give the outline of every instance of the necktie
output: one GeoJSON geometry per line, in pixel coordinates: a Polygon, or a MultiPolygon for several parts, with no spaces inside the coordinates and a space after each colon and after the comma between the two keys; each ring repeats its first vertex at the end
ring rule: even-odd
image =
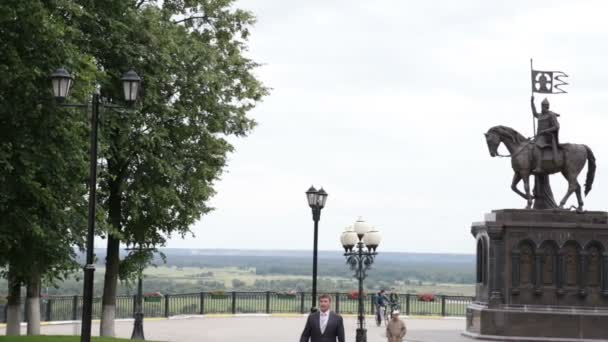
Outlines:
{"type": "Polygon", "coordinates": [[[321,333],[324,334],[327,324],[328,319],[327,317],[327,313],[323,313],[322,315],[321,326],[321,333]]]}

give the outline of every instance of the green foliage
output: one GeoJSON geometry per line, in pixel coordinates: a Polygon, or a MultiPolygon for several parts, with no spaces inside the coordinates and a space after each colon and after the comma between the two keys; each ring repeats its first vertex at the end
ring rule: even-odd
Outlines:
{"type": "Polygon", "coordinates": [[[110,229],[125,242],[148,242],[161,245],[169,234],[187,234],[191,224],[210,209],[204,204],[214,193],[211,183],[219,177],[226,162],[226,154],[233,149],[224,137],[231,135],[245,136],[255,124],[245,114],[266,94],[266,90],[251,73],[257,64],[244,57],[244,39],[248,34],[247,27],[254,22],[250,13],[230,9],[231,1],[165,1],[161,9],[152,4],[136,8],[133,1],[105,1],[103,6],[96,7],[87,1],[83,1],[84,9],[98,17],[97,23],[83,22],[82,28],[88,35],[88,46],[107,76],[102,83],[102,95],[112,98],[120,98],[122,89],[116,81],[125,70],[134,69],[144,78],[144,91],[140,108],[126,114],[109,113],[103,117],[103,156],[107,161],[101,171],[101,184],[106,196],[102,198],[107,210],[111,211],[113,190],[119,197],[120,217],[110,229]],[[174,17],[182,13],[194,13],[204,10],[206,19],[176,23],[174,17]]]}
{"type": "MultiPolygon", "coordinates": [[[[81,247],[86,211],[84,199],[87,170],[87,117],[82,111],[59,109],[52,98],[48,75],[56,68],[63,66],[80,70],[79,76],[86,85],[95,75],[94,59],[77,45],[84,37],[66,18],[77,18],[82,10],[71,1],[28,1],[8,0],[0,3],[0,75],[0,143],[0,246],[0,266],[12,264],[11,270],[23,282],[34,273],[40,273],[50,280],[61,279],[77,265],[73,261],[75,247],[81,247]]],[[[86,86],[72,92],[75,99],[83,100],[86,86]]]]}
{"type": "MultiPolygon", "coordinates": [[[[164,1],[161,8],[154,1],[137,6],[135,1],[113,0],[100,4],[87,1],[77,1],[90,18],[80,22],[79,27],[87,38],[85,49],[96,58],[98,68],[104,71],[100,79],[102,96],[119,100],[122,90],[117,80],[128,69],[136,70],[144,79],[141,104],[127,113],[106,112],[103,116],[101,139],[100,199],[108,215],[107,234],[127,244],[143,243],[153,246],[162,246],[168,237],[174,235],[187,236],[191,225],[211,209],[205,204],[214,193],[213,186],[225,167],[227,154],[234,149],[225,138],[232,135],[245,136],[254,126],[254,121],[245,115],[268,92],[251,72],[258,65],[244,56],[249,26],[254,22],[252,14],[233,9],[231,1],[164,1]],[[185,14],[203,13],[204,18],[179,22],[178,16],[185,14]]],[[[121,277],[125,277],[129,267],[122,267],[121,277]]]]}
{"type": "Polygon", "coordinates": [[[147,265],[152,263],[154,257],[153,252],[154,254],[155,249],[143,249],[139,250],[132,250],[123,260],[120,264],[119,271],[119,278],[125,282],[128,286],[136,281],[140,273],[147,265]]]}
{"type": "MultiPolygon", "coordinates": [[[[64,67],[76,78],[70,101],[86,102],[95,85],[99,84],[103,98],[120,100],[122,93],[119,77],[128,69],[136,70],[144,79],[141,104],[126,113],[107,109],[101,113],[100,150],[99,217],[108,216],[99,225],[99,230],[130,245],[141,242],[151,246],[163,245],[169,235],[188,235],[190,225],[212,209],[205,204],[214,193],[213,186],[225,167],[227,154],[233,150],[226,137],[247,135],[256,123],[246,115],[268,92],[253,74],[256,63],[245,57],[246,41],[255,18],[249,13],[234,8],[233,1],[218,0],[192,1],[162,1],[109,0],[102,2],[83,0],[8,0],[0,3],[0,128],[0,247],[0,267],[11,263],[21,279],[25,279],[37,268],[51,281],[64,278],[74,267],[74,247],[82,248],[86,218],[86,189],[88,153],[88,115],[83,111],[57,107],[51,96],[48,74],[58,67],[64,67]]],[[[128,280],[144,261],[129,256],[120,267],[120,277],[128,280]]]]}

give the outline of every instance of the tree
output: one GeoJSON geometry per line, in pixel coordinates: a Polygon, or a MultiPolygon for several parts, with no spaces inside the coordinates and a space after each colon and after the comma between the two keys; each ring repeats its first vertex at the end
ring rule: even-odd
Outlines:
{"type": "Polygon", "coordinates": [[[232,279],[232,288],[235,289],[242,288],[246,286],[247,285],[244,281],[234,278],[236,279],[232,279]]]}
{"type": "Polygon", "coordinates": [[[71,97],[83,102],[96,84],[100,85],[103,98],[119,99],[121,90],[117,80],[126,70],[135,69],[144,79],[144,104],[128,112],[104,111],[101,118],[100,191],[101,213],[107,213],[107,225],[100,225],[108,242],[103,296],[102,335],[113,335],[116,289],[120,266],[119,243],[161,246],[171,234],[186,235],[192,223],[211,210],[205,203],[214,194],[213,182],[220,176],[232,147],[226,140],[227,136],[245,136],[255,124],[246,114],[268,92],[251,72],[258,65],[244,56],[249,29],[254,20],[251,14],[234,8],[231,0],[181,1],[110,0],[102,2],[85,0],[7,1],[0,3],[0,71],[4,75],[0,82],[0,234],[4,248],[0,252],[0,265],[9,266],[12,294],[10,308],[18,308],[20,284],[28,284],[30,297],[36,298],[41,276],[57,280],[73,267],[73,247],[82,245],[87,152],[87,121],[84,113],[57,108],[51,99],[47,76],[55,67],[64,66],[78,79],[71,97]],[[30,246],[30,252],[20,246],[30,246]]]}
{"type": "MultiPolygon", "coordinates": [[[[55,105],[52,98],[48,76],[51,71],[62,65],[79,69],[83,80],[92,78],[94,71],[92,58],[76,47],[81,37],[78,31],[72,28],[66,18],[79,15],[80,9],[69,1],[28,1],[8,0],[0,3],[0,80],[0,240],[0,266],[9,269],[1,275],[9,279],[8,322],[7,334],[19,334],[21,284],[27,284],[28,334],[37,334],[39,330],[39,297],[41,278],[53,281],[62,278],[75,267],[73,247],[81,244],[85,186],[86,170],[86,116],[81,112],[60,110],[55,105]]],[[[74,91],[74,97],[82,99],[83,88],[74,91]]]]}
{"type": "Polygon", "coordinates": [[[226,163],[226,156],[233,148],[224,138],[231,135],[244,136],[254,127],[254,121],[245,115],[268,92],[251,72],[258,65],[244,56],[249,29],[255,20],[250,13],[233,8],[233,1],[222,0],[174,1],[153,2],[116,0],[100,2],[78,1],[90,18],[80,21],[79,29],[87,35],[86,51],[92,55],[105,76],[101,81],[102,96],[119,99],[121,88],[113,81],[131,67],[144,77],[142,105],[134,111],[125,113],[107,113],[103,116],[101,136],[103,162],[100,172],[101,201],[108,215],[106,267],[102,305],[101,336],[113,336],[117,285],[120,272],[119,250],[121,242],[128,244],[143,243],[148,246],[161,246],[171,234],[184,236],[190,232],[189,227],[204,214],[212,210],[205,204],[214,193],[213,182],[218,179],[226,163]]]}

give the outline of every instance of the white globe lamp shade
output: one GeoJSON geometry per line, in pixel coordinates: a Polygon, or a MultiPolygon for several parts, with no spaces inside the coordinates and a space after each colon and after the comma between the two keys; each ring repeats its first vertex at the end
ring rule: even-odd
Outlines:
{"type": "Polygon", "coordinates": [[[368,247],[370,249],[375,251],[376,249],[379,245],[382,239],[381,233],[375,228],[372,228],[364,237],[364,241],[363,241],[368,247]]]}
{"type": "Polygon", "coordinates": [[[346,241],[345,236],[348,232],[349,231],[346,231],[342,232],[342,233],[340,237],[340,243],[343,245],[341,246],[346,246],[346,241]]]}
{"type": "Polygon", "coordinates": [[[353,230],[352,226],[346,226],[344,230],[340,236],[340,242],[345,249],[347,249],[346,238],[346,234],[349,232],[353,231],[353,230]]]}
{"type": "Polygon", "coordinates": [[[359,218],[355,223],[353,227],[355,231],[359,238],[360,239],[362,239],[365,235],[371,228],[371,226],[361,218],[359,218]]]}
{"type": "Polygon", "coordinates": [[[357,243],[359,239],[356,232],[352,231],[346,231],[342,233],[341,238],[341,243],[345,250],[352,250],[352,249],[357,243]]]}

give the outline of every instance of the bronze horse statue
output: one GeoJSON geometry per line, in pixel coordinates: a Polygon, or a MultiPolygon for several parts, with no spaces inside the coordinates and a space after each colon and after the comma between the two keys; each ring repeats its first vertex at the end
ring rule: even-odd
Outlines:
{"type": "MultiPolygon", "coordinates": [[[[525,209],[532,209],[533,197],[530,191],[529,176],[535,174],[532,171],[535,165],[534,144],[533,140],[528,139],[510,127],[502,126],[496,126],[489,129],[485,136],[491,157],[499,156],[498,149],[500,142],[504,144],[508,150],[511,158],[511,164],[514,171],[513,181],[511,186],[512,190],[528,201],[525,209]],[[521,192],[517,186],[523,178],[525,193],[521,192]]],[[[568,190],[558,206],[562,209],[571,195],[575,191],[578,202],[577,211],[583,212],[583,201],[581,193],[581,186],[576,179],[588,161],[588,168],[585,186],[585,196],[590,192],[594,180],[596,168],[595,158],[591,149],[583,144],[560,144],[559,154],[549,166],[543,167],[543,174],[547,175],[561,172],[568,182],[568,190]]]]}

